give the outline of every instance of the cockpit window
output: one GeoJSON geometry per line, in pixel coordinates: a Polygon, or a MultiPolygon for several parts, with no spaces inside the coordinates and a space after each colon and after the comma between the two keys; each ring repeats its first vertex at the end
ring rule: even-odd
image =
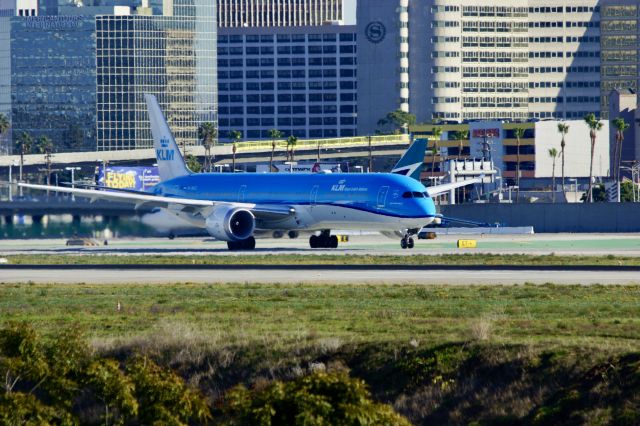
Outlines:
{"type": "Polygon", "coordinates": [[[429,198],[429,196],[428,192],[425,191],[423,194],[425,198],[429,198]]]}
{"type": "Polygon", "coordinates": [[[425,193],[417,192],[406,192],[402,194],[403,199],[404,198],[425,198],[425,193]]]}

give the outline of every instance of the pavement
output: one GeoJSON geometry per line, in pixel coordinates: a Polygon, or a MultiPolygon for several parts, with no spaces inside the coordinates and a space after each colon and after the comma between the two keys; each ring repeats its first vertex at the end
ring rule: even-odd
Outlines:
{"type": "Polygon", "coordinates": [[[302,236],[298,239],[280,238],[258,239],[255,252],[229,252],[226,247],[226,243],[206,238],[188,238],[171,240],[164,238],[115,239],[108,241],[108,245],[101,245],[97,247],[67,247],[64,239],[28,240],[0,240],[0,256],[15,254],[99,254],[119,255],[144,254],[163,255],[222,255],[226,256],[241,255],[296,254],[310,255],[317,254],[371,255],[455,254],[464,253],[522,254],[543,255],[554,253],[560,255],[593,255],[640,256],[640,234],[535,234],[527,235],[442,236],[434,240],[416,240],[416,247],[411,250],[401,250],[398,238],[391,239],[378,235],[350,235],[348,243],[341,243],[338,249],[309,249],[308,237],[302,236]],[[475,239],[478,243],[476,249],[457,249],[457,239],[475,239]]]}
{"type": "MultiPolygon", "coordinates": [[[[354,269],[314,265],[306,267],[295,266],[247,267],[206,267],[182,268],[176,264],[166,268],[137,265],[130,267],[115,266],[104,268],[92,266],[57,269],[47,267],[18,269],[0,265],[0,283],[87,283],[106,284],[129,283],[167,283],[180,282],[213,283],[243,282],[252,283],[378,283],[401,284],[405,283],[462,285],[533,284],[555,283],[560,284],[640,284],[640,272],[636,270],[607,270],[595,268],[561,269],[537,268],[521,269],[493,267],[482,269],[461,267],[395,268],[390,269],[361,267],[354,269]]],[[[67,247],[64,240],[0,240],[0,257],[15,254],[88,255],[185,255],[192,256],[209,255],[232,256],[240,255],[319,254],[362,255],[367,256],[466,253],[524,254],[541,255],[553,253],[560,255],[585,255],[600,256],[609,255],[640,256],[640,234],[537,234],[533,235],[498,235],[474,237],[443,236],[435,240],[417,240],[414,250],[401,250],[398,241],[375,235],[351,235],[349,242],[341,244],[338,249],[309,249],[306,237],[258,240],[256,250],[249,252],[228,252],[225,243],[205,238],[190,238],[173,240],[153,238],[146,239],[110,240],[109,244],[96,247],[67,247]],[[457,238],[478,240],[476,249],[456,249],[457,238]]]]}

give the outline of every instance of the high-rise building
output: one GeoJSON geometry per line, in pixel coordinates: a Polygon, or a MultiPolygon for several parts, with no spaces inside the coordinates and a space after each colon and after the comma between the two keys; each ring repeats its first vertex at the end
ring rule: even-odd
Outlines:
{"type": "Polygon", "coordinates": [[[218,8],[218,27],[223,28],[234,27],[238,28],[255,27],[283,27],[306,26],[315,26],[334,21],[339,21],[343,19],[343,0],[217,0],[218,8]]]}
{"type": "Polygon", "coordinates": [[[597,0],[516,0],[506,4],[497,0],[360,0],[358,7],[358,64],[359,134],[375,132],[378,120],[391,111],[399,109],[416,114],[418,121],[442,120],[458,122],[476,120],[518,120],[553,118],[565,119],[582,117],[587,112],[600,112],[599,78],[600,74],[600,10],[597,0]]]}
{"type": "Polygon", "coordinates": [[[601,59],[602,63],[601,80],[601,94],[603,115],[608,117],[609,109],[609,94],[614,90],[631,90],[637,94],[639,78],[638,37],[640,14],[639,16],[640,4],[637,0],[602,0],[601,5],[601,59]]]}
{"type": "Polygon", "coordinates": [[[178,145],[198,144],[197,130],[200,123],[207,121],[217,123],[216,90],[216,30],[213,5],[202,1],[200,5],[185,5],[174,0],[173,4],[175,12],[168,16],[146,16],[136,15],[124,16],[104,15],[96,17],[97,56],[97,149],[103,150],[147,148],[152,146],[152,139],[144,97],[145,93],[155,94],[164,110],[178,145]]]}
{"type": "Polygon", "coordinates": [[[355,26],[325,25],[310,27],[266,28],[239,28],[219,29],[218,44],[219,111],[220,139],[227,139],[230,130],[241,130],[243,137],[252,140],[269,138],[269,129],[278,129],[287,136],[292,135],[302,138],[316,138],[356,135],[357,111],[356,80],[357,67],[355,26]]]}
{"type": "MultiPolygon", "coordinates": [[[[52,0],[40,2],[46,7],[38,9],[34,17],[32,13],[20,15],[13,10],[0,16],[0,77],[0,111],[10,116],[12,130],[4,142],[4,152],[11,150],[11,136],[15,140],[21,132],[29,132],[33,137],[48,136],[54,143],[57,151],[147,148],[152,145],[143,93],[155,93],[168,115],[177,140],[182,144],[198,144],[197,129],[202,121],[217,122],[216,83],[216,43],[215,4],[205,0],[174,0],[137,4],[104,6],[86,5],[52,0]]],[[[24,3],[31,0],[13,0],[24,3]]],[[[7,5],[0,9],[11,10],[7,5]]]]}

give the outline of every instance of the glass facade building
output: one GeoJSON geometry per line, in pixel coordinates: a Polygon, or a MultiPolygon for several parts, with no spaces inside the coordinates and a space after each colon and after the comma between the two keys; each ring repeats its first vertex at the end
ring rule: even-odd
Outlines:
{"type": "Polygon", "coordinates": [[[149,93],[156,95],[166,115],[177,142],[181,145],[198,144],[197,131],[200,122],[207,121],[217,123],[216,92],[216,28],[213,16],[205,23],[193,18],[176,16],[112,16],[97,16],[97,150],[148,148],[153,146],[144,94],[149,93]],[[205,28],[197,30],[199,24],[205,28]]]}
{"type": "MultiPolygon", "coordinates": [[[[22,132],[27,132],[35,138],[42,136],[48,137],[55,143],[57,151],[95,150],[95,78],[95,19],[90,16],[37,16],[33,17],[10,17],[10,107],[0,104],[0,108],[11,110],[12,131],[14,139],[22,132]]],[[[6,90],[6,81],[0,91],[6,90]]],[[[0,31],[6,37],[6,29],[0,31]]],[[[6,99],[6,91],[0,97],[6,99]]]]}

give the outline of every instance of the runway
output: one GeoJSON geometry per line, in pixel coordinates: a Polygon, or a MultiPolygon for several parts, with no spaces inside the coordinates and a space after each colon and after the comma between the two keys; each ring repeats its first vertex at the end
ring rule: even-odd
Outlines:
{"type": "Polygon", "coordinates": [[[640,284],[640,273],[637,268],[626,270],[611,268],[552,268],[476,267],[472,268],[458,267],[414,267],[398,268],[368,267],[300,266],[294,267],[278,266],[266,267],[226,265],[222,267],[184,267],[176,265],[161,267],[137,266],[133,265],[126,268],[115,266],[105,268],[92,266],[52,268],[45,267],[29,268],[0,267],[0,283],[13,283],[110,284],[138,283],[151,284],[163,284],[183,282],[208,284],[219,283],[276,283],[391,284],[460,285],[486,285],[539,284],[551,283],[568,285],[572,284],[595,285],[640,284]]]}
{"type": "Polygon", "coordinates": [[[391,239],[378,235],[349,235],[349,242],[341,243],[338,249],[309,249],[308,236],[302,236],[296,239],[282,238],[276,239],[272,238],[258,239],[256,250],[251,252],[229,252],[226,247],[226,243],[207,238],[180,238],[173,240],[162,238],[113,239],[106,244],[95,247],[67,247],[63,239],[0,240],[0,257],[18,254],[34,254],[155,255],[183,255],[190,256],[213,255],[229,256],[238,255],[269,255],[288,254],[309,255],[324,254],[365,255],[407,255],[421,254],[426,255],[471,253],[514,254],[526,254],[545,255],[553,253],[560,255],[592,255],[640,256],[640,234],[535,234],[527,235],[442,236],[434,240],[416,240],[416,247],[411,250],[401,250],[399,239],[391,239]],[[458,239],[475,239],[478,243],[477,248],[464,250],[458,249],[456,243],[458,239]]]}

